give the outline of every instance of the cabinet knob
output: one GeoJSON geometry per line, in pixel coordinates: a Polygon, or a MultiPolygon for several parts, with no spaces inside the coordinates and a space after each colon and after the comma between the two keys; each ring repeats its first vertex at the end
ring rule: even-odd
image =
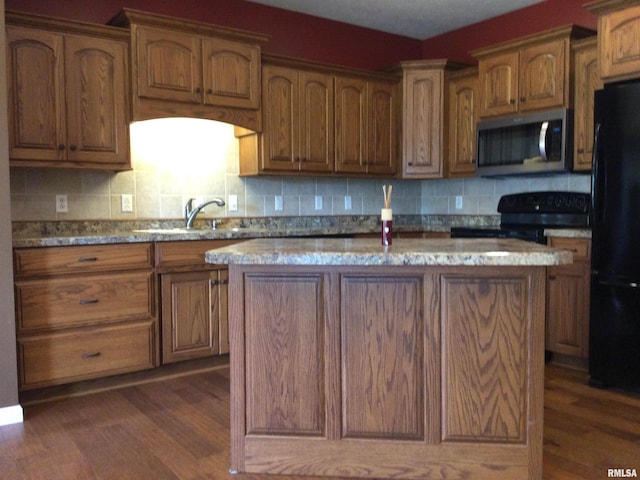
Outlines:
{"type": "Polygon", "coordinates": [[[556,275],[549,275],[548,278],[550,280],[555,280],[557,278],[556,275]]]}
{"type": "Polygon", "coordinates": [[[509,104],[514,105],[515,103],[515,99],[510,99],[509,102],[509,104]]]}
{"type": "Polygon", "coordinates": [[[219,283],[220,282],[216,279],[210,281],[211,286],[217,286],[219,283]]]}
{"type": "Polygon", "coordinates": [[[222,285],[227,285],[229,283],[228,280],[229,279],[223,279],[221,282],[222,285]]]}
{"type": "Polygon", "coordinates": [[[58,146],[58,150],[62,150],[61,151],[65,149],[67,147],[63,144],[59,144],[58,146]]]}
{"type": "Polygon", "coordinates": [[[413,166],[413,162],[408,162],[407,165],[409,166],[413,166]]]}
{"type": "Polygon", "coordinates": [[[525,103],[526,103],[526,97],[520,97],[520,102],[525,103]]]}
{"type": "Polygon", "coordinates": [[[71,152],[72,151],[76,151],[77,150],[77,146],[72,144],[70,147],[71,152]]]}
{"type": "Polygon", "coordinates": [[[584,153],[584,149],[580,148],[577,150],[577,153],[581,154],[584,153]]]}
{"type": "Polygon", "coordinates": [[[213,94],[213,90],[210,88],[208,89],[207,89],[206,93],[209,95],[213,94]]]}

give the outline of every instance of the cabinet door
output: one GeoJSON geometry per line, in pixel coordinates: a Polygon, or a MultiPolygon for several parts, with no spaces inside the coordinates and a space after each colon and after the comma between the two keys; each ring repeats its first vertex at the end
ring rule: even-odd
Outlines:
{"type": "Polygon", "coordinates": [[[574,171],[580,171],[591,170],[594,135],[594,91],[602,87],[602,82],[599,75],[597,55],[597,50],[595,44],[587,48],[577,49],[574,54],[575,64],[574,109],[574,171]]]}
{"type": "Polygon", "coordinates": [[[426,71],[410,71],[405,73],[404,84],[403,167],[403,176],[421,178],[437,178],[442,176],[442,109],[444,105],[443,96],[443,71],[428,70],[426,71]]]}
{"type": "Polygon", "coordinates": [[[476,126],[478,119],[479,83],[476,71],[472,74],[464,77],[452,79],[448,82],[449,100],[448,136],[447,177],[475,176],[476,143],[476,126]]]}
{"type": "Polygon", "coordinates": [[[297,104],[298,94],[298,78],[296,70],[275,66],[265,66],[263,70],[263,85],[262,89],[263,101],[263,161],[262,169],[266,171],[295,171],[299,170],[298,161],[299,157],[298,150],[299,139],[298,120],[299,113],[297,104]]]}
{"type": "Polygon", "coordinates": [[[162,319],[162,362],[166,363],[218,354],[218,298],[219,290],[211,287],[217,286],[218,276],[217,271],[174,273],[161,275],[162,319]]]}
{"type": "Polygon", "coordinates": [[[366,148],[367,154],[366,161],[368,173],[376,173],[394,175],[397,170],[398,144],[396,127],[398,123],[397,86],[393,84],[380,82],[368,82],[367,89],[367,144],[366,148]]]}
{"type": "Polygon", "coordinates": [[[561,107],[565,104],[565,61],[567,57],[568,40],[559,40],[554,42],[550,42],[525,48],[520,52],[520,68],[519,107],[520,111],[533,110],[546,108],[561,107]]]}
{"type": "Polygon", "coordinates": [[[336,169],[337,172],[348,173],[366,173],[366,123],[367,119],[365,114],[366,104],[366,94],[367,81],[359,79],[346,77],[336,77],[335,112],[336,169]]]}
{"type": "Polygon", "coordinates": [[[189,103],[202,103],[203,99],[202,86],[203,79],[202,64],[202,42],[201,37],[178,32],[147,27],[134,27],[138,70],[137,74],[138,88],[137,95],[141,97],[189,103]]]}
{"type": "Polygon", "coordinates": [[[317,72],[299,71],[299,152],[300,170],[312,172],[332,172],[334,168],[334,131],[333,127],[334,109],[334,91],[333,76],[317,72]]]}
{"type": "Polygon", "coordinates": [[[203,42],[204,70],[204,103],[210,105],[225,106],[237,108],[258,109],[260,104],[260,78],[259,74],[260,62],[260,47],[222,39],[205,38],[203,42]]]}
{"type": "Polygon", "coordinates": [[[640,76],[640,44],[638,40],[640,33],[640,6],[632,6],[600,17],[598,29],[598,43],[601,77],[607,81],[635,78],[640,76]]]}
{"type": "Polygon", "coordinates": [[[483,117],[517,113],[518,109],[518,52],[510,52],[481,59],[479,63],[479,74],[481,89],[481,104],[480,115],[483,117]]]}
{"type": "Polygon", "coordinates": [[[11,160],[27,160],[54,161],[64,159],[66,155],[64,150],[66,139],[65,121],[63,52],[63,37],[52,33],[30,29],[7,26],[7,65],[10,156],[11,160]]]}
{"type": "Polygon", "coordinates": [[[65,95],[67,107],[67,159],[71,162],[86,162],[92,164],[129,164],[129,141],[127,48],[126,43],[97,38],[73,36],[65,36],[65,95]]]}

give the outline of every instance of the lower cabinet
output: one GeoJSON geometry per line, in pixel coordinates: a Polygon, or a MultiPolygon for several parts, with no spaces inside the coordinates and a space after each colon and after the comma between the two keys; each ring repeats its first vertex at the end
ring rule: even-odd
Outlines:
{"type": "Polygon", "coordinates": [[[569,265],[549,267],[547,277],[547,314],[546,349],[555,354],[558,361],[583,360],[588,358],[589,335],[590,250],[590,239],[576,238],[550,237],[548,246],[571,250],[574,256],[574,263],[569,265]]]}
{"type": "Polygon", "coordinates": [[[206,251],[239,242],[235,240],[197,240],[193,241],[161,242],[156,244],[156,269],[159,274],[161,315],[162,351],[162,363],[169,363],[221,354],[225,354],[229,352],[227,295],[228,297],[228,268],[224,265],[212,265],[205,262],[204,255],[206,251]]]}
{"type": "Polygon", "coordinates": [[[228,271],[225,267],[209,271],[167,273],[161,275],[162,322],[162,362],[167,363],[219,354],[228,353],[227,297],[228,271]]]}
{"type": "Polygon", "coordinates": [[[151,368],[158,365],[158,330],[152,243],[14,249],[16,317],[19,389],[26,390],[151,368]]]}

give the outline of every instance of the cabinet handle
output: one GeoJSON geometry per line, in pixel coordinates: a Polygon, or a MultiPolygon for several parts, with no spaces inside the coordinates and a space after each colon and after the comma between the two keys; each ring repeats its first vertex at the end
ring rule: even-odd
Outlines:
{"type": "Polygon", "coordinates": [[[97,257],[79,257],[78,260],[78,262],[92,262],[97,261],[97,257]]]}
{"type": "Polygon", "coordinates": [[[509,104],[514,105],[515,103],[515,99],[510,99],[509,102],[509,104]]]}
{"type": "Polygon", "coordinates": [[[94,358],[100,356],[101,354],[101,352],[97,351],[99,352],[91,353],[85,353],[81,354],[81,357],[84,359],[94,358]]]}
{"type": "Polygon", "coordinates": [[[520,102],[525,103],[526,103],[526,97],[520,97],[520,102]]]}
{"type": "Polygon", "coordinates": [[[81,305],[97,304],[100,301],[97,299],[90,299],[88,300],[80,300],[79,303],[81,305]]]}
{"type": "Polygon", "coordinates": [[[228,280],[229,279],[225,279],[221,281],[222,286],[223,285],[227,285],[229,283],[228,280]]]}
{"type": "Polygon", "coordinates": [[[217,286],[219,284],[218,280],[211,280],[210,282],[211,286],[217,286]]]}

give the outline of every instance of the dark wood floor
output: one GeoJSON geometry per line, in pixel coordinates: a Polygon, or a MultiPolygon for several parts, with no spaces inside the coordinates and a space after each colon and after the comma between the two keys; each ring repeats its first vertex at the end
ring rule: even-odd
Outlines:
{"type": "MultiPolygon", "coordinates": [[[[216,367],[211,370],[77,396],[25,405],[23,424],[0,427],[0,479],[83,479],[130,479],[143,480],[184,479],[291,480],[295,477],[229,474],[229,372],[227,367],[216,367]]],[[[640,476],[640,397],[616,392],[597,390],[586,385],[586,373],[554,366],[546,366],[544,446],[544,480],[599,480],[608,478],[607,468],[635,468],[640,476]]]]}

